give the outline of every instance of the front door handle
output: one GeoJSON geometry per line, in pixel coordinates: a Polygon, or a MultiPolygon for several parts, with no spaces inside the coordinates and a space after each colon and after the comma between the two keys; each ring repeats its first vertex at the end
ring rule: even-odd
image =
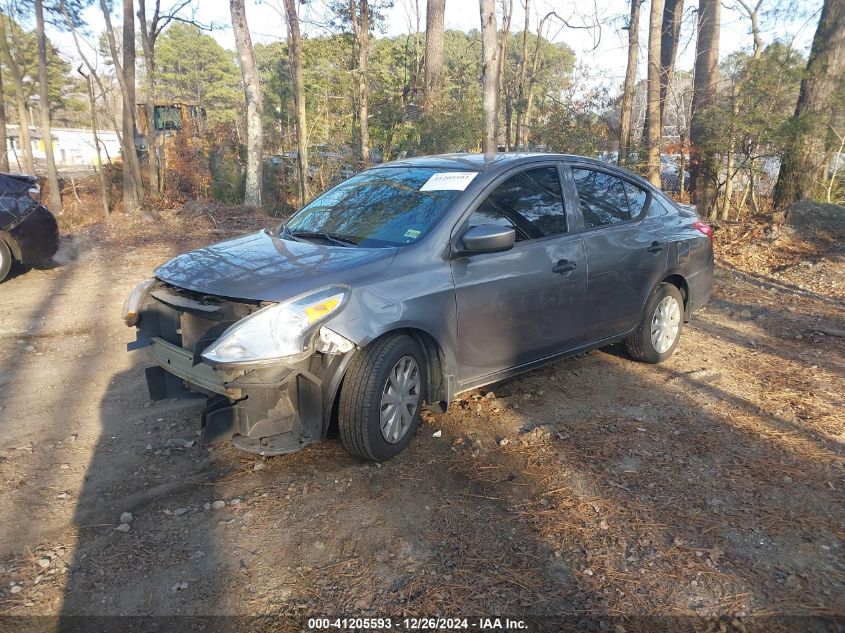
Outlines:
{"type": "Polygon", "coordinates": [[[563,276],[567,276],[569,273],[577,268],[577,263],[565,259],[561,259],[553,268],[552,271],[557,274],[561,274],[563,276]]]}
{"type": "Polygon", "coordinates": [[[664,248],[663,244],[657,241],[653,241],[647,249],[648,252],[655,254],[661,252],[664,248]]]}

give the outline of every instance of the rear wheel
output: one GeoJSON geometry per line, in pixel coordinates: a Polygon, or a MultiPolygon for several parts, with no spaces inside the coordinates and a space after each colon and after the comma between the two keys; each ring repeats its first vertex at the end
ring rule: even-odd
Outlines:
{"type": "Polygon", "coordinates": [[[655,363],[663,362],[671,356],[679,342],[683,325],[684,304],[682,295],[676,286],[668,283],[662,283],[654,291],[647,302],[641,322],[633,335],[626,340],[626,346],[629,353],[634,359],[642,362],[655,363]]]}
{"type": "Polygon", "coordinates": [[[7,244],[0,238],[0,283],[4,280],[10,271],[12,263],[12,257],[11,252],[7,244]]]}
{"type": "Polygon", "coordinates": [[[427,374],[424,356],[418,344],[408,335],[390,335],[376,341],[362,351],[351,363],[344,380],[339,402],[338,423],[342,444],[350,453],[366,459],[381,461],[391,458],[403,450],[410,442],[419,424],[420,413],[425,397],[425,378],[427,374]]]}

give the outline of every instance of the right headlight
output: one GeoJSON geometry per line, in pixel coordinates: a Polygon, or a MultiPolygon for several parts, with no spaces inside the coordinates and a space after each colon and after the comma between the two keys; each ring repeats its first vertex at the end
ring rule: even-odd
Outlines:
{"type": "Polygon", "coordinates": [[[342,308],[348,296],[348,288],[337,286],[328,288],[280,303],[267,306],[232,325],[218,339],[203,352],[202,357],[213,364],[226,365],[260,364],[294,356],[306,351],[308,347],[308,337],[318,325],[342,308]]]}

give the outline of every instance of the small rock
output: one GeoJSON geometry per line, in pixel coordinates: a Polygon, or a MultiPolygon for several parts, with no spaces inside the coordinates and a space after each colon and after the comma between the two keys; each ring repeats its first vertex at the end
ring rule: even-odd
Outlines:
{"type": "Polygon", "coordinates": [[[221,509],[225,507],[226,503],[225,501],[221,500],[214,500],[216,501],[212,502],[210,507],[215,510],[221,509]]]}
{"type": "Polygon", "coordinates": [[[783,478],[783,482],[786,484],[790,484],[794,481],[793,480],[790,476],[784,476],[783,478]]]}
{"type": "Polygon", "coordinates": [[[492,391],[489,391],[483,396],[487,399],[494,399],[496,398],[496,394],[492,391]]]}
{"type": "Polygon", "coordinates": [[[258,471],[262,470],[266,468],[266,463],[262,461],[258,461],[253,464],[253,471],[258,471]]]}
{"type": "Polygon", "coordinates": [[[509,443],[509,439],[507,438],[503,438],[499,440],[498,444],[501,446],[507,446],[509,443]]]}
{"type": "Polygon", "coordinates": [[[195,440],[188,440],[181,438],[171,438],[164,441],[163,448],[166,450],[173,449],[177,449],[190,448],[195,444],[195,440]]]}
{"type": "Polygon", "coordinates": [[[24,347],[25,351],[31,352],[35,351],[36,348],[32,345],[28,345],[24,347]]]}
{"type": "Polygon", "coordinates": [[[51,565],[51,560],[48,558],[42,558],[38,560],[38,565],[42,568],[46,569],[47,568],[51,565]]]}
{"type": "Polygon", "coordinates": [[[11,593],[14,594],[20,593],[22,591],[22,587],[19,585],[13,585],[10,590],[11,593]]]}
{"type": "Polygon", "coordinates": [[[589,576],[593,576],[594,574],[593,570],[589,568],[585,568],[587,569],[584,569],[583,574],[589,576]]]}
{"type": "Polygon", "coordinates": [[[240,504],[242,500],[239,498],[233,498],[230,502],[231,505],[238,505],[240,504]]]}
{"type": "Polygon", "coordinates": [[[126,523],[122,523],[115,528],[115,529],[120,532],[125,533],[129,532],[131,528],[130,524],[126,523]]]}
{"type": "Polygon", "coordinates": [[[439,438],[442,436],[442,431],[440,430],[436,431],[432,434],[432,437],[439,438]]]}
{"type": "Polygon", "coordinates": [[[176,517],[182,516],[188,513],[190,509],[191,508],[185,507],[182,507],[178,508],[173,511],[173,515],[176,517]]]}
{"type": "Polygon", "coordinates": [[[134,517],[132,513],[127,511],[120,514],[120,523],[123,524],[127,524],[132,523],[134,517]]]}
{"type": "Polygon", "coordinates": [[[171,592],[176,593],[174,592],[182,591],[186,590],[188,587],[188,583],[186,582],[181,582],[176,584],[171,588],[171,592]]]}
{"type": "Polygon", "coordinates": [[[609,529],[608,523],[604,519],[600,521],[599,525],[599,529],[605,531],[609,529]]]}

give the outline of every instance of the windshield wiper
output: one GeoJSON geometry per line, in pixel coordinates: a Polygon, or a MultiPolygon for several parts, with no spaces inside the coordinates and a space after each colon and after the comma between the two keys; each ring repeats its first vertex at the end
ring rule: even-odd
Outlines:
{"type": "Polygon", "coordinates": [[[321,238],[335,244],[346,247],[357,246],[358,242],[348,237],[326,232],[291,230],[285,227],[284,231],[289,235],[295,238],[299,237],[306,238],[321,238]]]}

